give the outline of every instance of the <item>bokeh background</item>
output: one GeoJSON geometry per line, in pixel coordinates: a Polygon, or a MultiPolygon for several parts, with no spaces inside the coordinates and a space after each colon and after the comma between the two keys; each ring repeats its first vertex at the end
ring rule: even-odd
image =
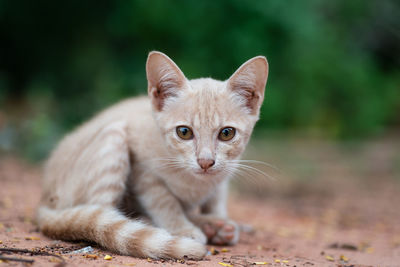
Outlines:
{"type": "MultiPolygon", "coordinates": [[[[39,199],[42,163],[62,136],[106,107],[124,98],[146,93],[145,61],[150,50],[159,50],[170,56],[189,78],[208,77],[225,80],[244,62],[257,55],[265,55],[269,60],[270,70],[261,117],[244,157],[247,161],[232,183],[229,205],[231,217],[238,222],[253,225],[256,234],[243,234],[241,242],[228,253],[215,256],[199,265],[217,266],[218,262],[231,255],[264,255],[259,261],[273,262],[279,257],[297,265],[332,266],[332,257],[339,266],[398,266],[400,259],[400,97],[400,0],[308,0],[304,1],[264,0],[82,0],[55,1],[51,0],[0,0],[0,239],[4,246],[29,248],[40,244],[45,252],[54,244],[39,233],[33,219],[39,199]],[[41,241],[25,240],[30,235],[40,236],[41,241]],[[342,259],[343,254],[351,260],[346,264],[342,259]]],[[[69,264],[87,266],[93,261],[69,256],[69,264]]],[[[135,260],[140,265],[149,263],[135,260]]],[[[129,263],[134,259],[124,258],[129,263]]],[[[256,260],[250,256],[248,262],[256,260]]]]}
{"type": "Polygon", "coordinates": [[[395,0],[369,1],[358,0],[324,1],[320,0],[300,1],[246,1],[232,0],[210,1],[147,1],[71,1],[29,0],[11,1],[1,0],[0,8],[0,150],[16,152],[33,161],[42,161],[61,136],[107,106],[127,97],[146,93],[145,61],[149,51],[158,50],[167,54],[179,65],[188,78],[209,77],[226,80],[245,60],[257,55],[265,55],[269,60],[270,72],[265,101],[255,135],[259,139],[299,134],[332,140],[368,140],[375,137],[399,136],[400,116],[400,3],[395,0]]]}

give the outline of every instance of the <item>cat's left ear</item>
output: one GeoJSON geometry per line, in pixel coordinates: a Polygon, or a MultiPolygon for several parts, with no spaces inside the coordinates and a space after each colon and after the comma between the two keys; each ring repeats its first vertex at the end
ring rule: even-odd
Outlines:
{"type": "Polygon", "coordinates": [[[162,111],[166,101],[170,98],[176,96],[179,90],[183,89],[187,84],[187,80],[183,73],[179,68],[169,57],[162,53],[157,51],[154,51],[149,54],[146,65],[146,71],[148,83],[148,93],[152,101],[153,105],[157,111],[162,111]]]}
{"type": "Polygon", "coordinates": [[[263,101],[266,82],[267,82],[268,72],[268,63],[265,57],[261,56],[258,56],[251,59],[246,62],[230,77],[228,81],[228,85],[229,89],[236,93],[241,99],[241,101],[244,101],[244,106],[249,110],[251,114],[258,114],[260,108],[263,101]]]}

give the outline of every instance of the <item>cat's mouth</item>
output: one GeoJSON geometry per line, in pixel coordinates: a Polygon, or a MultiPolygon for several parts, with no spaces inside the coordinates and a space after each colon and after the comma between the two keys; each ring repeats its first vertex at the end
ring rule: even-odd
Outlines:
{"type": "Polygon", "coordinates": [[[205,169],[207,170],[201,169],[196,169],[195,172],[197,175],[205,176],[210,175],[214,175],[219,172],[217,169],[213,168],[214,169],[205,169]]]}

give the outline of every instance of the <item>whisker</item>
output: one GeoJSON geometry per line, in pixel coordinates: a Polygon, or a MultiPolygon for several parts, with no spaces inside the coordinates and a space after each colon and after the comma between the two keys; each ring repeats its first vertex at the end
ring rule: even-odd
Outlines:
{"type": "Polygon", "coordinates": [[[271,180],[276,180],[276,178],[254,167],[238,163],[234,163],[235,165],[238,169],[243,169],[252,172],[256,173],[264,177],[266,177],[270,179],[271,180]]]}
{"type": "Polygon", "coordinates": [[[230,160],[230,162],[237,163],[245,163],[258,164],[266,166],[280,173],[281,171],[278,167],[272,164],[261,161],[255,160],[246,160],[239,159],[235,160],[230,160]]]}
{"type": "Polygon", "coordinates": [[[262,182],[262,180],[258,179],[255,177],[239,169],[236,176],[234,176],[234,179],[240,183],[241,183],[245,182],[253,185],[258,190],[266,186],[262,182]]]}

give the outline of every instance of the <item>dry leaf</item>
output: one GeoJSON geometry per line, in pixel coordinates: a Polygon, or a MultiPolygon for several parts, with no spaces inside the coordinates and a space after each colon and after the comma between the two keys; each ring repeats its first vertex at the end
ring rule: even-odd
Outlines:
{"type": "Polygon", "coordinates": [[[225,248],[223,248],[222,247],[221,252],[229,252],[229,249],[225,248]]]}
{"type": "Polygon", "coordinates": [[[341,255],[340,257],[340,261],[341,260],[345,262],[348,262],[350,260],[348,258],[343,255],[341,255]]]}
{"type": "Polygon", "coordinates": [[[211,255],[215,255],[219,254],[219,251],[217,250],[213,247],[211,247],[210,250],[211,255]]]}
{"type": "Polygon", "coordinates": [[[87,254],[83,256],[86,258],[96,259],[99,257],[97,255],[93,254],[87,254]]]}
{"type": "Polygon", "coordinates": [[[38,237],[32,236],[28,236],[30,237],[25,237],[25,240],[40,240],[40,238],[38,237]]]}
{"type": "Polygon", "coordinates": [[[266,265],[270,263],[266,262],[255,262],[252,264],[257,265],[266,265]]]}
{"type": "Polygon", "coordinates": [[[113,258],[109,255],[105,255],[104,260],[110,260],[113,258]]]}
{"type": "Polygon", "coordinates": [[[334,261],[334,258],[331,256],[327,255],[325,258],[329,261],[334,261]]]}
{"type": "Polygon", "coordinates": [[[227,263],[219,262],[218,263],[218,264],[226,267],[233,267],[233,265],[227,263]]]}

